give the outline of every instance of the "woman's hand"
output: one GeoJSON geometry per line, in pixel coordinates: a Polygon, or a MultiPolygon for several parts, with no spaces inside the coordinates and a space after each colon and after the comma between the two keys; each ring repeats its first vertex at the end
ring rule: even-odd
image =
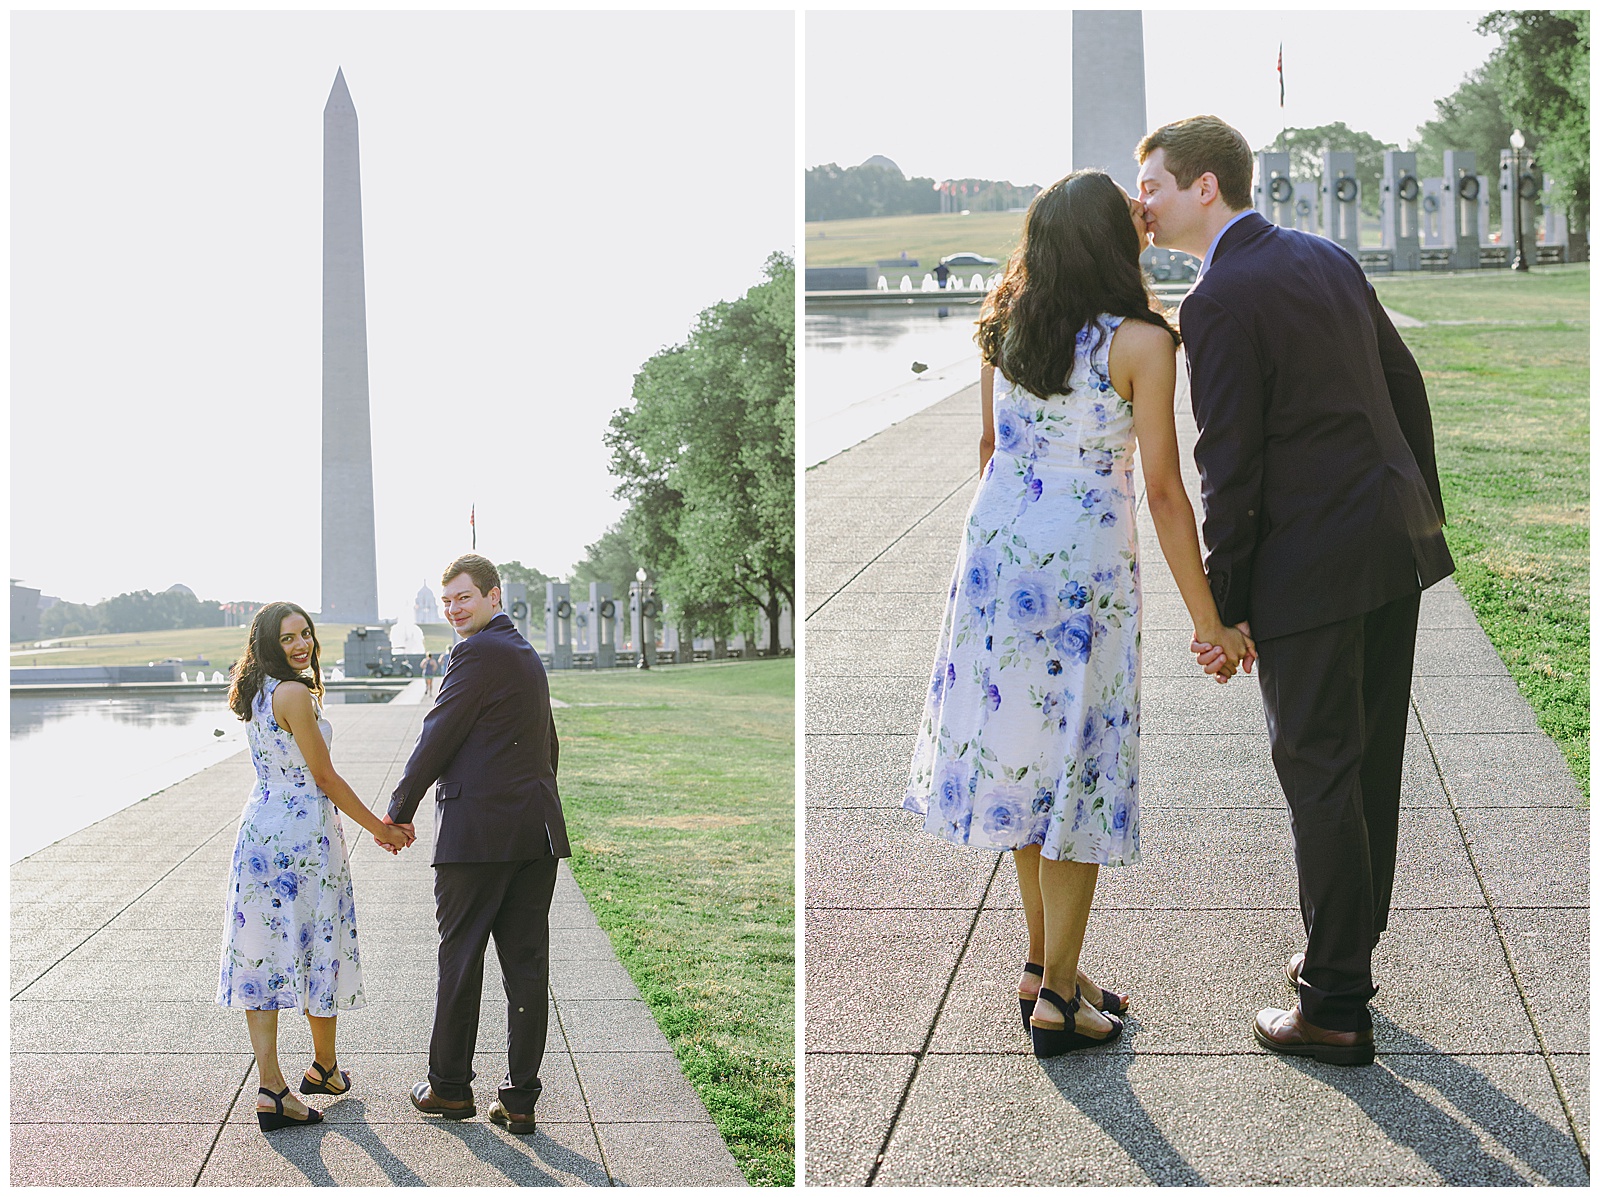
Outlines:
{"type": "Polygon", "coordinates": [[[405,825],[392,824],[385,822],[374,835],[375,842],[395,855],[412,843],[414,838],[405,825]]]}

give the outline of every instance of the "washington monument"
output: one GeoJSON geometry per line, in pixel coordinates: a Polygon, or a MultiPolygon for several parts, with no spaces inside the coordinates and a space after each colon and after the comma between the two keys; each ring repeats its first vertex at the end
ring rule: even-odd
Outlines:
{"type": "Polygon", "coordinates": [[[330,622],[368,624],[378,621],[374,508],[364,285],[364,268],[357,117],[341,68],[336,76],[324,113],[323,308],[321,618],[330,622]]]}
{"type": "Polygon", "coordinates": [[[1146,132],[1144,43],[1141,11],[1074,11],[1072,15],[1072,169],[1098,168],[1106,171],[1125,191],[1136,192],[1139,166],[1134,151],[1146,132]]]}

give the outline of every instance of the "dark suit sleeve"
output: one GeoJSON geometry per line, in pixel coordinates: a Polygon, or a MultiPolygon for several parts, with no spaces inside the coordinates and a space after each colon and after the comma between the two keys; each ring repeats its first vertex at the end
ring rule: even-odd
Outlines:
{"type": "Polygon", "coordinates": [[[392,794],[387,814],[394,823],[410,823],[422,798],[455,756],[477,718],[482,704],[483,680],[480,676],[483,666],[478,654],[468,650],[469,641],[464,641],[453,650],[452,658],[434,705],[425,718],[422,732],[405,768],[402,778],[392,794]]]}
{"type": "Polygon", "coordinates": [[[1194,292],[1182,303],[1181,323],[1190,376],[1191,402],[1200,433],[1193,453],[1202,478],[1207,577],[1224,624],[1233,625],[1248,619],[1252,569],[1261,513],[1263,427],[1266,389],[1255,347],[1236,319],[1210,297],[1194,292]]]}
{"type": "Polygon", "coordinates": [[[552,707],[550,714],[549,741],[549,757],[552,776],[558,775],[559,744],[555,720],[552,707]]]}
{"type": "Polygon", "coordinates": [[[1438,475],[1430,410],[1420,368],[1379,301],[1371,284],[1364,279],[1382,366],[1391,402],[1398,422],[1431,496],[1441,523],[1446,519],[1438,475]]]}

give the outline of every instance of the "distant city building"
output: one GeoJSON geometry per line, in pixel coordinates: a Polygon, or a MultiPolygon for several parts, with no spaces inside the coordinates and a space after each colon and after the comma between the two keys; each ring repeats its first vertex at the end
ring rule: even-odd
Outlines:
{"type": "Polygon", "coordinates": [[[438,623],[442,621],[436,598],[425,582],[416,596],[414,604],[414,621],[417,625],[438,623]]]}
{"type": "Polygon", "coordinates": [[[40,630],[40,590],[18,585],[14,579],[10,587],[10,605],[11,643],[38,639],[40,630]]]}

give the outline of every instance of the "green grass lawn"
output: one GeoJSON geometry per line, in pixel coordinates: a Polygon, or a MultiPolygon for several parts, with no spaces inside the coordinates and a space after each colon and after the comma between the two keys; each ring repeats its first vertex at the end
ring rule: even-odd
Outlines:
{"type": "Polygon", "coordinates": [[[1446,535],[1458,567],[1455,580],[1546,731],[1559,745],[1587,795],[1589,785],[1589,273],[1586,265],[1531,270],[1374,279],[1382,301],[1393,310],[1427,321],[1471,321],[1400,330],[1427,378],[1447,519],[1446,535]]]}
{"type": "MultiPolygon", "coordinates": [[[[967,250],[1005,262],[1021,235],[1022,213],[976,212],[968,216],[931,214],[806,223],[804,261],[807,266],[870,265],[881,259],[896,258],[903,252],[920,263],[914,281],[933,267],[941,257],[967,250]]],[[[962,268],[962,277],[969,277],[981,268],[962,268]]],[[[986,275],[996,267],[981,269],[986,275]]]]}
{"type": "Polygon", "coordinates": [[[619,671],[550,673],[552,695],[572,705],[556,712],[561,741],[561,793],[574,854],[570,864],[576,880],[751,1184],[794,1184],[795,1054],[795,667],[792,659],[619,671]]]}
{"type": "MultiPolygon", "coordinates": [[[[171,657],[193,660],[201,656],[211,663],[206,668],[224,671],[242,654],[248,631],[247,627],[168,630],[67,637],[59,640],[12,643],[10,663],[15,666],[141,665],[171,657]],[[48,644],[53,652],[34,648],[39,644],[48,644]]],[[[325,667],[344,656],[345,639],[354,625],[318,623],[317,630],[325,667]]],[[[438,653],[455,639],[447,623],[422,625],[427,650],[438,653]]]]}

